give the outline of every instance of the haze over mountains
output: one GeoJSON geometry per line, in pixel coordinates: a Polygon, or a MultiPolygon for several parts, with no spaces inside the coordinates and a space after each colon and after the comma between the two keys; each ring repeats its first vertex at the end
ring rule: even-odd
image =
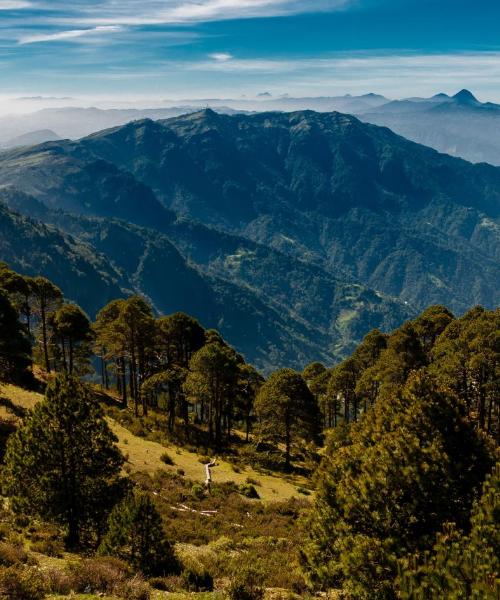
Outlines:
{"type": "Polygon", "coordinates": [[[78,141],[59,141],[0,153],[2,257],[22,272],[47,274],[91,313],[115,296],[135,291],[147,295],[160,312],[183,310],[199,318],[207,326],[217,327],[249,360],[266,370],[287,363],[299,368],[314,359],[330,361],[347,352],[373,326],[389,330],[429,303],[445,303],[458,313],[477,303],[493,307],[499,302],[500,210],[500,169],[485,164],[475,166],[408,141],[387,130],[343,114],[306,111],[228,116],[207,110],[162,121],[142,120],[101,132],[78,141]]]}
{"type": "Polygon", "coordinates": [[[47,108],[23,115],[9,115],[0,118],[0,147],[8,148],[64,138],[77,139],[105,129],[126,124],[131,121],[146,118],[155,120],[178,116],[207,108],[226,114],[276,111],[285,112],[307,110],[322,112],[336,111],[355,115],[364,121],[388,127],[407,138],[451,155],[462,157],[472,162],[486,162],[500,166],[500,105],[489,102],[480,103],[469,90],[463,90],[452,96],[441,93],[428,98],[411,98],[400,100],[391,100],[381,95],[369,93],[361,96],[309,97],[274,96],[265,92],[254,98],[223,98],[187,99],[177,102],[164,100],[164,108],[116,108],[112,109],[72,107],[47,108]]]}
{"type": "Polygon", "coordinates": [[[488,162],[495,165],[500,165],[500,105],[491,103],[481,103],[466,89],[451,97],[441,93],[429,99],[418,98],[392,102],[382,105],[371,111],[365,111],[359,116],[365,121],[386,126],[409,139],[432,147],[442,152],[462,157],[472,162],[488,162]]]}

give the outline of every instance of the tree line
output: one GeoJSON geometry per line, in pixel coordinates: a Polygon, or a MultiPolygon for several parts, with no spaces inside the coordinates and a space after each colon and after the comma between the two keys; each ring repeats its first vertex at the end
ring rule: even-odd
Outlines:
{"type": "MultiPolygon", "coordinates": [[[[9,440],[2,484],[16,506],[66,524],[70,544],[78,544],[86,535],[100,541],[110,523],[108,518],[117,498],[127,497],[120,474],[122,460],[97,404],[76,376],[90,372],[92,358],[98,356],[102,387],[117,389],[122,406],[141,416],[151,411],[165,411],[169,430],[178,423],[203,427],[216,448],[229,444],[234,426],[242,426],[248,438],[282,448],[286,467],[291,467],[296,447],[305,441],[325,445],[316,477],[317,491],[308,522],[308,540],[301,550],[301,563],[312,587],[342,589],[343,597],[361,600],[496,598],[499,592],[498,577],[500,493],[498,471],[500,372],[500,311],[476,307],[457,318],[444,306],[432,306],[388,335],[373,329],[348,358],[331,368],[313,362],[301,373],[283,367],[265,379],[213,330],[205,330],[195,319],[181,313],[158,318],[146,300],[138,296],[112,301],[100,311],[93,324],[78,306],[67,302],[48,280],[23,278],[3,265],[0,271],[0,380],[29,381],[32,359],[59,375],[48,384],[46,401],[37,407],[23,428],[9,440]]],[[[115,529],[104,547],[116,547],[130,535],[123,528],[139,526],[148,501],[131,498],[111,520],[115,529]]]]}
{"type": "Polygon", "coordinates": [[[317,365],[309,366],[310,386],[316,393],[326,425],[338,425],[327,434],[326,447],[317,475],[318,490],[308,523],[309,540],[301,552],[302,565],[313,587],[342,589],[345,598],[360,600],[420,600],[473,598],[494,600],[500,592],[499,566],[500,532],[500,490],[498,472],[500,373],[500,312],[476,307],[457,319],[443,306],[433,306],[388,336],[376,331],[369,334],[351,356],[328,372],[317,365]]]}

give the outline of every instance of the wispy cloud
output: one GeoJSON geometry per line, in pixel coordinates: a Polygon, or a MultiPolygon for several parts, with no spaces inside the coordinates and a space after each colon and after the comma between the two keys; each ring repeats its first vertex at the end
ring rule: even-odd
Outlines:
{"type": "Polygon", "coordinates": [[[114,25],[112,26],[99,26],[89,29],[85,29],[62,31],[54,33],[28,35],[22,36],[18,39],[19,45],[49,42],[68,41],[77,41],[81,38],[117,32],[123,29],[119,26],[114,25]]]}
{"type": "MultiPolygon", "coordinates": [[[[144,0],[140,3],[135,0],[100,0],[76,1],[69,3],[59,0],[53,0],[49,3],[44,0],[31,0],[32,7],[38,8],[41,18],[54,25],[77,24],[81,26],[112,25],[134,26],[149,25],[165,25],[235,19],[279,16],[312,12],[338,10],[352,4],[357,0],[178,0],[144,0]]],[[[6,0],[8,4],[26,4],[21,0],[6,0]]]]}
{"type": "Polygon", "coordinates": [[[22,9],[33,8],[34,5],[30,1],[18,0],[0,0],[0,10],[18,10],[22,9]]]}
{"type": "Polygon", "coordinates": [[[407,72],[413,74],[421,72],[428,73],[434,73],[452,69],[455,74],[459,68],[463,73],[469,74],[478,69],[477,74],[487,69],[489,73],[494,72],[500,74],[500,52],[477,52],[446,54],[417,54],[403,53],[399,54],[389,53],[376,55],[359,52],[350,55],[344,54],[328,57],[312,57],[292,59],[269,59],[263,58],[241,59],[228,54],[220,53],[208,55],[213,60],[196,61],[188,63],[183,63],[183,67],[191,70],[202,71],[222,71],[227,72],[256,71],[264,73],[311,71],[354,72],[358,70],[369,70],[373,72],[398,73],[407,72]]]}

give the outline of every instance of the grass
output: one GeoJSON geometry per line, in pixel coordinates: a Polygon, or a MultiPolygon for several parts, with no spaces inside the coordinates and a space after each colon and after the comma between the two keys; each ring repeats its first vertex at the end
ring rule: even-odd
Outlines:
{"type": "MultiPolygon", "coordinates": [[[[119,441],[118,445],[128,460],[128,464],[132,472],[143,472],[154,473],[159,469],[163,469],[175,474],[178,469],[182,469],[186,478],[202,484],[205,480],[205,468],[199,460],[200,456],[177,446],[171,445],[167,446],[138,437],[112,419],[108,418],[109,423],[119,441]],[[166,447],[175,464],[167,466],[161,457],[165,452],[166,447]]],[[[212,469],[213,483],[233,482],[238,485],[246,484],[248,477],[259,482],[258,492],[260,497],[264,502],[281,501],[300,496],[298,489],[303,481],[297,477],[297,485],[277,476],[260,473],[249,466],[239,467],[239,472],[235,472],[231,464],[223,460],[217,460],[218,466],[212,469]]]]}
{"type": "MultiPolygon", "coordinates": [[[[153,474],[159,469],[164,469],[173,473],[182,468],[185,478],[201,484],[205,481],[205,470],[199,455],[173,444],[163,445],[137,436],[108,416],[108,421],[118,440],[118,446],[127,458],[127,463],[132,473],[141,471],[153,474]],[[174,465],[166,465],[162,458],[167,448],[173,461],[174,465]]],[[[299,476],[285,478],[281,476],[262,473],[249,466],[238,466],[238,473],[233,465],[222,459],[217,461],[219,465],[211,470],[214,483],[233,482],[237,485],[245,484],[249,478],[258,482],[258,492],[262,502],[283,501],[295,497],[300,497],[299,489],[307,483],[305,479],[299,476]]],[[[30,410],[43,398],[42,394],[25,390],[10,384],[0,386],[0,418],[8,419],[19,418],[21,411],[16,409],[30,410]]]]}
{"type": "MultiPolygon", "coordinates": [[[[228,580],[241,561],[256,565],[265,575],[265,585],[270,589],[266,600],[289,599],[291,595],[279,595],[278,589],[296,589],[295,584],[300,578],[296,572],[296,556],[303,534],[300,517],[308,508],[310,499],[304,499],[302,486],[307,485],[306,477],[262,472],[239,459],[237,465],[223,459],[217,459],[218,465],[212,469],[212,494],[194,494],[194,486],[204,487],[206,457],[201,455],[192,447],[188,449],[159,436],[159,442],[136,435],[117,421],[119,414],[105,417],[118,440],[118,445],[126,458],[125,469],[136,485],[154,494],[157,507],[162,516],[166,535],[175,545],[176,552],[183,557],[182,564],[200,563],[217,580],[228,580]],[[255,485],[261,499],[248,499],[238,492],[238,486],[255,485]],[[171,458],[173,464],[165,464],[165,453],[171,458]],[[271,595],[271,587],[277,592],[271,595]]],[[[25,411],[31,409],[44,397],[40,394],[5,385],[0,388],[0,396],[4,401],[5,416],[11,421],[18,421],[25,411]]],[[[151,600],[222,600],[221,593],[167,592],[152,590],[151,600]]],[[[41,568],[63,570],[67,561],[78,557],[65,553],[61,559],[32,552],[41,568]]],[[[82,594],[70,596],[75,600],[116,599],[111,596],[82,594]]],[[[46,600],[63,600],[64,596],[52,595],[46,600]]],[[[99,397],[99,401],[106,402],[106,397],[99,397]]]]}
{"type": "Polygon", "coordinates": [[[43,397],[41,394],[23,389],[10,384],[0,384],[0,418],[7,419],[16,419],[20,417],[22,412],[33,408],[43,397]]]}

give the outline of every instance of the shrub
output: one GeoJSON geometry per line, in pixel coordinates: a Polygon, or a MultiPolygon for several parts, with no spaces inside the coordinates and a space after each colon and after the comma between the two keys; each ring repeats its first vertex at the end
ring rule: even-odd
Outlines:
{"type": "Polygon", "coordinates": [[[72,589],[77,592],[82,593],[103,592],[112,593],[115,586],[124,581],[128,572],[128,566],[122,561],[116,558],[110,557],[102,557],[98,558],[85,559],[76,563],[70,564],[69,570],[72,581],[72,589]]]}
{"type": "Polygon", "coordinates": [[[28,555],[24,548],[21,544],[14,544],[7,542],[0,542],[0,565],[9,567],[13,565],[25,563],[28,561],[28,555]]]}
{"type": "Polygon", "coordinates": [[[173,460],[167,452],[165,452],[160,456],[160,460],[165,464],[170,466],[174,465],[174,461],[173,460]]]}
{"type": "Polygon", "coordinates": [[[204,497],[205,493],[205,489],[203,485],[199,484],[194,484],[191,489],[191,495],[196,498],[198,499],[202,499],[204,497]]]}
{"type": "Polygon", "coordinates": [[[126,600],[150,600],[151,594],[151,590],[149,584],[139,575],[137,575],[131,579],[118,583],[114,588],[113,593],[117,596],[126,600]]]}
{"type": "Polygon", "coordinates": [[[184,588],[191,592],[196,592],[213,591],[213,577],[205,570],[203,568],[199,570],[190,568],[185,568],[182,573],[181,576],[184,588]]]}
{"type": "Polygon", "coordinates": [[[37,569],[33,568],[26,568],[18,566],[13,566],[4,569],[0,569],[0,600],[41,600],[46,596],[46,591],[43,579],[37,569]]]}
{"type": "Polygon", "coordinates": [[[65,595],[69,594],[72,590],[73,586],[73,581],[71,576],[67,572],[54,568],[49,568],[44,570],[43,575],[47,592],[49,593],[65,595]]]}
{"type": "Polygon", "coordinates": [[[213,591],[213,578],[212,576],[202,561],[192,554],[186,554],[180,557],[180,561],[182,565],[182,570],[181,577],[183,589],[193,592],[213,591]]]}
{"type": "Polygon", "coordinates": [[[42,540],[35,541],[31,543],[31,550],[38,553],[43,554],[47,556],[59,558],[63,556],[64,549],[64,545],[61,540],[53,539],[40,539],[42,540]]]}
{"type": "Polygon", "coordinates": [[[238,492],[244,496],[248,498],[256,499],[260,498],[260,497],[254,485],[247,483],[243,483],[238,486],[238,492]]]}
{"type": "Polygon", "coordinates": [[[229,600],[262,600],[264,597],[264,589],[262,586],[263,577],[260,573],[250,567],[242,566],[233,577],[230,582],[227,592],[229,600]]]}
{"type": "Polygon", "coordinates": [[[260,481],[256,480],[256,479],[249,476],[249,477],[246,478],[246,483],[255,486],[261,486],[261,485],[260,481]]]}
{"type": "Polygon", "coordinates": [[[312,495],[311,494],[310,490],[307,489],[302,487],[298,487],[297,490],[298,493],[306,496],[312,495]]]}

